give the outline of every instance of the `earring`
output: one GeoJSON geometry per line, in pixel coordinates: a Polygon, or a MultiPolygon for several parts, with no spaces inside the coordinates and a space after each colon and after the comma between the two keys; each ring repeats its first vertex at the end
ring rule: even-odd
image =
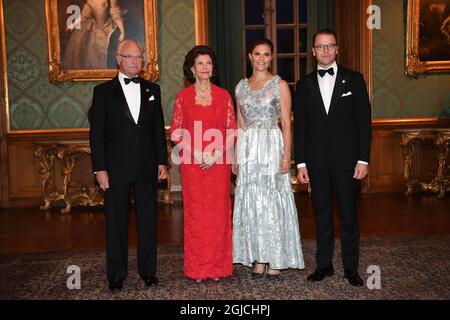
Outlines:
{"type": "Polygon", "coordinates": [[[196,79],[196,75],[194,71],[193,73],[192,71],[194,79],[196,79]]]}

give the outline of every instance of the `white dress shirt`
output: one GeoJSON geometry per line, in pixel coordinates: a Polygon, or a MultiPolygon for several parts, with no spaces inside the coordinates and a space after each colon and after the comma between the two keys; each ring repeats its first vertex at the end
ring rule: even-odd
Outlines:
{"type": "Polygon", "coordinates": [[[119,71],[118,78],[122,88],[129,108],[135,122],[137,124],[139,117],[140,108],[141,102],[141,96],[140,83],[129,82],[128,84],[125,84],[124,78],[130,78],[125,75],[119,71]]]}
{"type": "MultiPolygon", "coordinates": [[[[338,68],[336,61],[333,64],[325,68],[318,65],[316,70],[322,70],[320,69],[326,70],[333,67],[334,75],[327,73],[322,77],[317,73],[318,82],[320,91],[325,108],[326,113],[328,114],[330,106],[334,88],[336,80],[338,68]]],[[[306,163],[297,164],[297,168],[306,167],[306,163]]],[[[368,163],[364,161],[359,160],[358,163],[360,163],[368,165],[368,163]]]]}
{"type": "Polygon", "coordinates": [[[329,73],[324,73],[326,74],[322,77],[317,73],[318,82],[322,98],[325,108],[326,113],[328,114],[331,102],[333,92],[336,80],[338,67],[336,61],[331,65],[326,68],[325,68],[318,65],[317,69],[320,70],[326,70],[333,67],[334,75],[330,75],[329,73]]]}

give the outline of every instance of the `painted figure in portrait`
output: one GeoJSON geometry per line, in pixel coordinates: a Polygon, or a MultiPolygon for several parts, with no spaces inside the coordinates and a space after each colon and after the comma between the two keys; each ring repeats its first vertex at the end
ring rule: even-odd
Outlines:
{"type": "Polygon", "coordinates": [[[114,53],[116,48],[117,43],[124,39],[125,37],[133,39],[143,44],[145,40],[144,31],[143,1],[117,0],[88,0],[82,1],[66,0],[62,0],[59,6],[59,21],[61,33],[60,37],[61,45],[61,63],[63,68],[68,69],[105,69],[116,68],[114,53]],[[80,16],[76,22],[77,28],[71,29],[67,28],[67,8],[72,5],[77,5],[81,10],[80,16]],[[135,3],[140,1],[140,6],[135,3]]]}

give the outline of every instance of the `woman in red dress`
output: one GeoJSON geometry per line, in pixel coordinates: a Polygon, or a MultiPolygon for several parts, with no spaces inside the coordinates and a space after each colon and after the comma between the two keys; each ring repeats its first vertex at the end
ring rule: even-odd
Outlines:
{"type": "Polygon", "coordinates": [[[192,84],[178,93],[175,100],[171,126],[171,139],[176,145],[172,154],[172,162],[180,163],[183,195],[184,223],[184,272],[186,276],[199,282],[210,277],[215,280],[232,275],[233,270],[232,251],[232,217],[230,193],[231,152],[233,148],[236,123],[232,99],[227,91],[211,83],[218,74],[215,55],[211,48],[204,46],[196,46],[186,55],[183,68],[184,76],[192,84]]]}

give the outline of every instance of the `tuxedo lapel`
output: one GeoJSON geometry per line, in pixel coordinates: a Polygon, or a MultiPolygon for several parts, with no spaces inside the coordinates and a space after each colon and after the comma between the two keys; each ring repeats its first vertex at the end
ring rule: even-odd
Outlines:
{"type": "Polygon", "coordinates": [[[116,98],[119,105],[122,109],[122,110],[129,119],[134,123],[134,120],[131,113],[127,102],[123,91],[120,83],[118,79],[118,77],[114,78],[113,94],[116,98]]]}
{"type": "Polygon", "coordinates": [[[330,104],[329,115],[334,111],[337,101],[340,98],[348,84],[349,76],[341,66],[338,66],[338,70],[332,96],[331,102],[330,104]]]}
{"type": "Polygon", "coordinates": [[[143,116],[145,109],[145,105],[148,103],[149,95],[150,90],[142,79],[140,79],[140,89],[141,99],[139,115],[138,120],[138,124],[141,124],[142,118],[143,120],[143,116]]]}
{"type": "Polygon", "coordinates": [[[327,116],[325,108],[322,97],[321,95],[317,77],[317,71],[312,73],[308,76],[307,83],[309,89],[316,105],[320,110],[323,116],[327,116]]]}

